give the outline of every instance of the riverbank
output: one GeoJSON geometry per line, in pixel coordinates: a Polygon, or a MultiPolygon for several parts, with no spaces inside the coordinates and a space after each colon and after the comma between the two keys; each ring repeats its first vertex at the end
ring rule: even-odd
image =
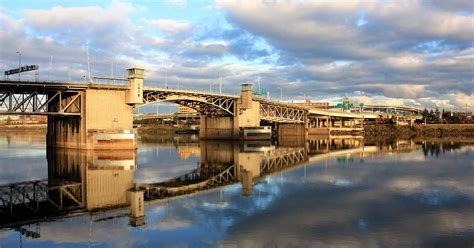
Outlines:
{"type": "Polygon", "coordinates": [[[185,126],[180,126],[174,127],[176,126],[158,125],[143,125],[141,126],[140,126],[136,129],[138,134],[171,134],[183,132],[190,132],[195,131],[193,132],[197,131],[189,127],[185,126]]]}
{"type": "Polygon", "coordinates": [[[416,136],[421,137],[474,137],[474,124],[429,124],[427,125],[415,125],[411,127],[409,126],[381,125],[366,125],[364,128],[365,136],[376,136],[399,137],[412,137],[416,136]]]}

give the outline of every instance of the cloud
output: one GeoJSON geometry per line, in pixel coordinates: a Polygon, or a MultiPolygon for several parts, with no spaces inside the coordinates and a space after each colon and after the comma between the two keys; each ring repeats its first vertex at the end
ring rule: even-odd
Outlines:
{"type": "MultiPolygon", "coordinates": [[[[30,64],[39,64],[42,78],[65,80],[71,70],[73,81],[82,80],[87,73],[85,44],[89,44],[92,74],[99,76],[109,75],[113,60],[115,76],[122,76],[128,66],[139,65],[147,69],[146,85],[162,85],[164,78],[164,67],[168,67],[168,82],[185,88],[208,89],[216,85],[220,74],[223,78],[225,92],[236,93],[241,82],[253,82],[260,76],[262,90],[270,90],[270,95],[280,97],[279,87],[283,88],[283,99],[303,99],[303,93],[315,100],[338,99],[344,95],[369,98],[378,103],[401,103],[427,107],[439,104],[454,109],[469,103],[474,92],[474,18],[471,1],[457,0],[449,4],[437,0],[383,1],[372,0],[348,1],[224,1],[218,0],[211,10],[206,6],[191,6],[185,1],[169,1],[143,7],[130,3],[115,2],[111,4],[75,7],[51,6],[40,9],[17,9],[18,15],[0,13],[0,70],[15,67],[18,59],[15,51],[21,51],[23,62],[30,64]],[[174,8],[177,18],[153,13],[174,8]],[[53,55],[53,70],[48,70],[53,55]],[[196,13],[194,8],[199,8],[202,12],[196,13]]],[[[25,78],[34,78],[26,74],[25,78]]]]}
{"type": "Polygon", "coordinates": [[[448,99],[445,93],[473,95],[474,87],[472,81],[474,74],[473,46],[474,34],[474,16],[461,13],[464,8],[472,12],[472,4],[467,1],[457,1],[452,8],[438,1],[406,1],[402,3],[395,1],[364,1],[306,2],[294,1],[287,2],[217,1],[217,6],[225,10],[227,14],[227,20],[238,28],[243,29],[255,36],[265,40],[279,56],[278,63],[285,67],[277,74],[285,74],[289,80],[296,81],[309,93],[330,96],[337,94],[342,95],[357,91],[366,93],[366,97],[384,96],[392,102],[405,102],[409,98],[418,104],[430,98],[448,99]],[[363,25],[359,24],[363,17],[363,25]]]}
{"type": "Polygon", "coordinates": [[[187,0],[163,0],[163,2],[167,5],[171,6],[178,7],[182,8],[187,6],[188,4],[187,0]]]}
{"type": "Polygon", "coordinates": [[[158,19],[154,20],[145,20],[145,24],[146,23],[151,26],[156,28],[161,31],[166,33],[170,33],[174,34],[190,30],[192,26],[189,22],[169,19],[158,19]]]}

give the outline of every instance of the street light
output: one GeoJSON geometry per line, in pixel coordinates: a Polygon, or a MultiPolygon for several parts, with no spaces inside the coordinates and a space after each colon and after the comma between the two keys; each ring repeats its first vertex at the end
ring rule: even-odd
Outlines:
{"type": "Polygon", "coordinates": [[[18,78],[20,79],[18,79],[20,82],[21,67],[21,53],[18,51],[15,52],[19,55],[19,69],[18,78]]]}

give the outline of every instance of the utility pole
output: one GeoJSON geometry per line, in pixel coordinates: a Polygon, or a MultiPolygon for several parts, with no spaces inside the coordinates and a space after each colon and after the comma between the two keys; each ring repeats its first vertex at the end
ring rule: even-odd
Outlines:
{"type": "Polygon", "coordinates": [[[18,81],[22,80],[21,79],[20,75],[21,73],[21,53],[19,51],[15,52],[19,55],[19,66],[18,81]]]}
{"type": "Polygon", "coordinates": [[[89,83],[90,83],[94,82],[92,80],[91,74],[90,63],[90,59],[89,54],[88,43],[86,46],[87,58],[88,74],[89,83]]]}
{"type": "Polygon", "coordinates": [[[48,81],[50,81],[50,75],[52,70],[53,56],[51,56],[50,60],[50,64],[48,72],[48,81]]]}
{"type": "Polygon", "coordinates": [[[260,80],[260,76],[258,76],[257,80],[259,95],[261,93],[260,80]]]}
{"type": "Polygon", "coordinates": [[[168,88],[167,73],[167,67],[165,67],[165,88],[168,88]]]}
{"type": "Polygon", "coordinates": [[[219,74],[220,78],[219,89],[219,93],[222,94],[222,77],[220,73],[219,74]]]}
{"type": "Polygon", "coordinates": [[[111,73],[112,83],[115,84],[115,80],[113,79],[114,77],[114,62],[112,59],[111,64],[111,73]]]}

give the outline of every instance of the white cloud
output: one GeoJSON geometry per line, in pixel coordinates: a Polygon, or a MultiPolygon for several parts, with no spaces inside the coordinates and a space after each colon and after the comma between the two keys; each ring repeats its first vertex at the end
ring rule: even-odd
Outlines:
{"type": "Polygon", "coordinates": [[[191,23],[190,23],[186,21],[179,20],[165,19],[154,19],[152,20],[145,20],[145,23],[163,32],[168,33],[173,33],[173,34],[182,32],[190,30],[192,27],[191,23]]]}

